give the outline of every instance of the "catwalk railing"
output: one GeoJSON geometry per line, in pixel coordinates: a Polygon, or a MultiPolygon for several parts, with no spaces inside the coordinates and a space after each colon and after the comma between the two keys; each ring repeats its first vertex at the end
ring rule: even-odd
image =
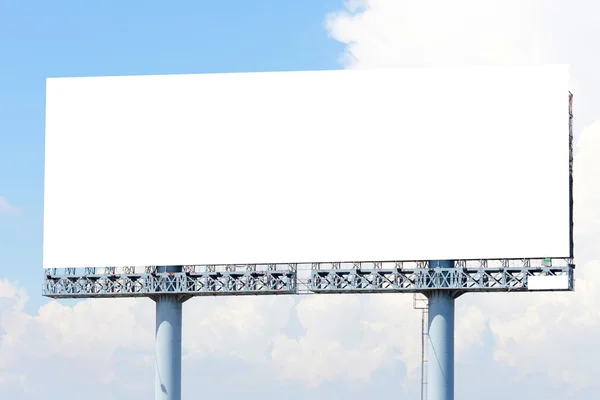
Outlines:
{"type": "Polygon", "coordinates": [[[192,296],[243,295],[268,295],[325,293],[390,293],[401,292],[421,293],[434,290],[454,290],[468,292],[570,291],[574,289],[574,265],[571,259],[533,259],[505,260],[458,260],[453,268],[439,268],[426,261],[288,264],[182,266],[182,272],[160,273],[156,267],[125,267],[46,269],[43,296],[56,298],[145,297],[162,294],[183,294],[192,296]]]}

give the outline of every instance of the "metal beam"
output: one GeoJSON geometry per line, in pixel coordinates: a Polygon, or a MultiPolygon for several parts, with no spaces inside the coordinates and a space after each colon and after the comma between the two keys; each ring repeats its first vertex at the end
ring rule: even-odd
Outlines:
{"type": "Polygon", "coordinates": [[[442,290],[469,292],[517,292],[532,291],[528,283],[531,277],[546,276],[564,276],[569,284],[565,287],[542,289],[546,291],[573,291],[573,266],[562,267],[533,267],[511,268],[476,268],[472,269],[452,268],[425,268],[405,270],[400,269],[384,270],[337,270],[313,271],[309,286],[310,291],[316,293],[388,293],[401,292],[424,293],[429,291],[442,290]]]}
{"type": "Polygon", "coordinates": [[[169,293],[183,294],[193,296],[244,295],[263,295],[292,294],[296,293],[296,280],[294,271],[284,272],[271,271],[267,272],[208,272],[197,274],[192,274],[183,272],[175,273],[156,273],[108,275],[64,275],[46,276],[42,295],[53,298],[95,298],[118,297],[146,297],[169,293]]]}
{"type": "Polygon", "coordinates": [[[430,264],[426,261],[323,263],[300,264],[226,265],[184,266],[181,272],[161,272],[155,267],[122,267],[46,270],[42,295],[53,298],[99,298],[122,297],[150,297],[168,292],[194,296],[243,295],[268,295],[326,293],[422,293],[433,290],[458,290],[466,292],[492,292],[533,291],[529,284],[530,277],[552,276],[565,278],[566,287],[540,289],[548,291],[572,291],[574,287],[574,266],[571,259],[533,259],[499,260],[459,260],[450,268],[444,268],[430,264]]]}

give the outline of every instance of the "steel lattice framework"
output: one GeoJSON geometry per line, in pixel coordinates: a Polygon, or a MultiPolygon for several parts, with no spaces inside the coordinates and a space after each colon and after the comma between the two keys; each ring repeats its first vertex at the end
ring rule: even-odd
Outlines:
{"type": "Polygon", "coordinates": [[[242,295],[318,294],[335,293],[422,293],[435,290],[451,290],[463,292],[497,292],[530,291],[527,280],[532,276],[568,276],[568,288],[555,290],[571,291],[574,287],[574,265],[571,259],[533,259],[505,260],[463,260],[455,262],[454,268],[441,268],[426,261],[394,262],[378,262],[245,265],[228,265],[184,266],[181,272],[159,273],[156,267],[122,267],[46,270],[43,295],[54,298],[148,297],[163,294],[180,294],[190,296],[242,295]]]}
{"type": "Polygon", "coordinates": [[[192,296],[213,295],[219,295],[296,294],[296,275],[294,271],[275,271],[261,272],[249,271],[239,272],[233,271],[196,273],[187,271],[180,273],[157,273],[151,271],[139,274],[134,271],[129,273],[117,273],[116,268],[114,272],[99,274],[81,274],[71,271],[67,274],[53,275],[47,275],[43,290],[45,296],[56,298],[87,298],[110,297],[145,297],[163,294],[183,294],[192,296]]]}

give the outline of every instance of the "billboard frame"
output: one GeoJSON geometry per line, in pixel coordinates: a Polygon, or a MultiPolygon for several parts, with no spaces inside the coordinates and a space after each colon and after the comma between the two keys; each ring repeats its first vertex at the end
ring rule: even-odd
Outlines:
{"type": "Polygon", "coordinates": [[[569,216],[570,224],[569,228],[570,232],[569,234],[570,240],[570,258],[573,259],[574,257],[574,215],[573,208],[574,210],[573,187],[573,162],[574,158],[573,151],[573,143],[574,139],[573,128],[573,94],[569,92],[569,138],[569,216]]]}

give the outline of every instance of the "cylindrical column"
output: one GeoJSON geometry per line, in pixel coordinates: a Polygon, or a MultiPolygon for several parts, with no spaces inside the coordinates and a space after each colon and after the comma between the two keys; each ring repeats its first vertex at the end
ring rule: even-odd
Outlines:
{"type": "MultiPolygon", "coordinates": [[[[181,296],[176,294],[164,294],[154,298],[156,305],[155,359],[155,400],[181,400],[181,365],[182,343],[182,305],[181,296]]],[[[178,272],[175,267],[163,267],[157,272],[178,272]]]]}
{"type": "MultiPolygon", "coordinates": [[[[454,329],[455,293],[451,290],[439,290],[428,293],[428,342],[427,365],[427,400],[454,400],[454,329]]],[[[449,261],[435,262],[439,268],[453,268],[453,262],[449,261]]]]}

